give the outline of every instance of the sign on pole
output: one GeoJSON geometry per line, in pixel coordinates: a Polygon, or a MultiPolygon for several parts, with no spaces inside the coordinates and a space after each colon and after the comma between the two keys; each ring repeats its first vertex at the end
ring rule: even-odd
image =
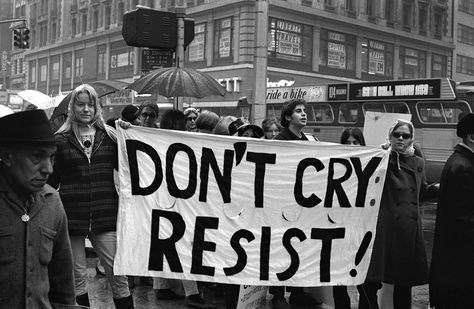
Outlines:
{"type": "Polygon", "coordinates": [[[141,73],[141,77],[147,75],[150,71],[161,68],[166,67],[173,67],[173,49],[142,49],[141,73]]]}

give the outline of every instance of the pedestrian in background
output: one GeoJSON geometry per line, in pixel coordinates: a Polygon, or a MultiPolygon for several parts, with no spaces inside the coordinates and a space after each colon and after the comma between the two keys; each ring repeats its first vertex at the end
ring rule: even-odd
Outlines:
{"type": "Polygon", "coordinates": [[[184,114],[186,118],[186,131],[195,132],[199,131],[198,130],[196,125],[196,121],[199,115],[199,111],[196,109],[192,107],[190,107],[184,110],[184,114]]]}
{"type": "Polygon", "coordinates": [[[205,110],[204,111],[200,113],[196,120],[197,133],[198,132],[203,133],[207,133],[211,134],[218,122],[219,122],[220,118],[217,114],[211,111],[205,110]]]}
{"type": "MultiPolygon", "coordinates": [[[[293,99],[285,102],[281,110],[281,118],[280,122],[283,127],[282,131],[278,135],[273,138],[276,140],[292,140],[309,141],[308,137],[302,131],[305,126],[307,121],[306,108],[306,104],[305,100],[299,99],[293,99]]],[[[322,303],[315,299],[309,294],[305,292],[303,287],[287,287],[286,289],[290,292],[289,301],[290,305],[309,306],[313,307],[322,303]]],[[[269,290],[273,297],[271,302],[274,309],[284,309],[289,308],[288,304],[285,298],[285,286],[271,286],[269,290]]]]}
{"type": "Polygon", "coordinates": [[[354,145],[366,146],[365,139],[362,132],[359,128],[355,128],[349,127],[350,128],[345,128],[342,133],[340,138],[340,142],[341,144],[354,145]]]}
{"type": "Polygon", "coordinates": [[[50,178],[50,184],[58,188],[68,219],[70,236],[74,260],[74,273],[77,304],[89,306],[89,301],[87,287],[87,270],[85,248],[85,238],[88,237],[104,269],[112,290],[115,305],[117,309],[133,308],[133,301],[128,285],[127,276],[114,276],[113,267],[117,244],[116,231],[118,204],[118,197],[114,183],[114,171],[118,165],[118,157],[115,130],[105,124],[96,91],[89,85],[85,84],[73,89],[68,109],[68,117],[66,121],[56,133],[57,154],[53,173],[50,178]]]}
{"type": "MultiPolygon", "coordinates": [[[[159,300],[168,300],[182,298],[171,289],[177,283],[181,283],[185,293],[186,298],[185,302],[188,307],[192,308],[215,309],[215,305],[207,303],[200,295],[196,281],[188,280],[180,280],[155,277],[153,280],[153,288],[155,291],[156,298],[159,300]]],[[[187,122],[184,113],[178,110],[170,110],[165,112],[162,116],[160,124],[161,129],[185,131],[187,122]]]]}
{"type": "Polygon", "coordinates": [[[131,104],[124,107],[121,112],[121,116],[120,118],[132,124],[133,125],[138,125],[139,121],[138,117],[139,117],[138,111],[139,109],[135,106],[131,104]]]}
{"type": "Polygon", "coordinates": [[[60,308],[59,305],[70,305],[72,309],[75,302],[73,268],[73,262],[66,215],[58,193],[45,182],[53,171],[53,163],[56,150],[55,139],[49,122],[43,110],[32,110],[13,114],[0,118],[0,282],[0,308],[60,308]]]}
{"type": "Polygon", "coordinates": [[[457,136],[462,138],[462,142],[456,145],[453,153],[447,161],[441,174],[440,191],[438,202],[430,275],[430,303],[437,309],[455,309],[474,308],[474,263],[474,140],[474,114],[470,113],[463,117],[457,125],[457,136]]]}
{"type": "MultiPolygon", "coordinates": [[[[137,112],[138,120],[138,125],[141,126],[154,128],[158,128],[157,121],[158,121],[159,111],[158,105],[156,103],[147,101],[147,102],[142,103],[139,107],[137,112]]],[[[128,121],[124,119],[125,121],[130,122],[128,121]]],[[[129,122],[132,124],[134,123],[129,122]]]]}
{"type": "Polygon", "coordinates": [[[415,154],[415,150],[413,146],[415,129],[411,122],[403,120],[397,120],[388,132],[390,156],[381,200],[372,255],[370,265],[359,303],[359,309],[372,308],[378,308],[377,299],[377,290],[382,287],[382,282],[394,285],[393,300],[394,309],[411,309],[412,296],[411,291],[412,287],[428,283],[428,265],[423,236],[420,209],[420,198],[427,194],[426,187],[424,160],[415,154]]]}
{"type": "Polygon", "coordinates": [[[264,134],[265,139],[272,139],[277,135],[279,134],[281,130],[281,126],[275,118],[267,118],[262,121],[262,128],[264,132],[265,136],[264,134]]]}
{"type": "Polygon", "coordinates": [[[237,120],[238,118],[234,116],[223,116],[220,120],[216,125],[213,131],[213,134],[220,135],[231,135],[229,131],[229,125],[233,122],[237,120]]]}

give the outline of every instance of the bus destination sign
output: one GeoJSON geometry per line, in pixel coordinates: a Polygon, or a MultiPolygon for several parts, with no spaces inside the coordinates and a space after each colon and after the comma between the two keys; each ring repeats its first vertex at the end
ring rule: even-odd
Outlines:
{"type": "Polygon", "coordinates": [[[348,84],[331,84],[329,85],[328,86],[328,101],[345,101],[347,100],[348,90],[348,84]]]}
{"type": "Polygon", "coordinates": [[[364,100],[385,99],[383,100],[392,99],[396,100],[405,99],[431,99],[440,98],[441,92],[441,79],[427,79],[421,80],[403,80],[391,81],[375,82],[355,83],[349,84],[349,100],[364,100]]]}

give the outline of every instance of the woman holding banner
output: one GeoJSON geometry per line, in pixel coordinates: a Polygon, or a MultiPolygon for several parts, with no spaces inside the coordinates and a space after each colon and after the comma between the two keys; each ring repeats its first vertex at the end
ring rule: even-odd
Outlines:
{"type": "Polygon", "coordinates": [[[414,127],[411,122],[398,119],[388,132],[390,157],[380,207],[372,256],[367,276],[360,299],[359,308],[379,308],[377,304],[377,290],[381,288],[381,282],[394,285],[393,300],[393,309],[411,309],[411,290],[413,286],[422,285],[428,283],[428,269],[427,258],[422,231],[421,215],[419,210],[420,204],[420,197],[427,194],[423,159],[415,155],[414,142],[414,127]]]}

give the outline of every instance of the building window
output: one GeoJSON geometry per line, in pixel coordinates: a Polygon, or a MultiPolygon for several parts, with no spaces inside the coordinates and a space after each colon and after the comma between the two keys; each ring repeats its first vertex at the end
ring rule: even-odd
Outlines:
{"type": "Polygon", "coordinates": [[[72,54],[70,53],[67,53],[63,54],[63,78],[66,79],[71,79],[72,61],[72,54]]]}
{"type": "Polygon", "coordinates": [[[72,18],[71,25],[71,36],[74,37],[76,36],[77,30],[77,20],[76,18],[72,18]]]}
{"type": "Polygon", "coordinates": [[[432,54],[432,60],[431,77],[446,77],[447,75],[447,56],[440,55],[438,54],[432,54]]]}
{"type": "Polygon", "coordinates": [[[18,74],[24,73],[23,72],[23,59],[21,58],[19,59],[19,63],[18,74]]]}
{"type": "Polygon", "coordinates": [[[222,20],[217,20],[215,26],[215,38],[216,36],[215,45],[215,58],[224,58],[232,56],[232,17],[221,19],[222,20]]]}
{"type": "Polygon", "coordinates": [[[441,39],[444,31],[445,25],[445,12],[443,9],[439,8],[435,8],[434,17],[434,34],[435,38],[440,39],[441,39]]]}
{"type": "Polygon", "coordinates": [[[411,0],[405,0],[403,3],[403,13],[402,17],[403,21],[403,30],[408,31],[410,31],[412,26],[413,10],[413,1],[411,0]]]}
{"type": "Polygon", "coordinates": [[[121,1],[118,5],[117,22],[119,25],[123,23],[124,6],[124,3],[122,2],[121,1]]]}
{"type": "Polygon", "coordinates": [[[79,56],[75,58],[75,76],[77,77],[81,77],[83,74],[83,70],[84,66],[83,61],[83,57],[81,56],[79,56]]]}
{"type": "Polygon", "coordinates": [[[458,7],[459,11],[473,15],[474,15],[474,0],[459,0],[459,2],[458,7]]]}
{"type": "Polygon", "coordinates": [[[419,32],[421,35],[425,35],[427,34],[428,24],[428,9],[427,4],[421,3],[420,3],[419,10],[419,32]]]}
{"type": "Polygon", "coordinates": [[[51,70],[51,79],[54,80],[59,80],[60,66],[59,61],[55,62],[54,62],[50,65],[52,65],[51,70]]]}
{"type": "Polygon", "coordinates": [[[205,60],[205,55],[206,33],[206,23],[201,23],[203,24],[199,24],[195,25],[195,35],[194,40],[190,43],[189,48],[188,61],[190,62],[203,61],[205,60]]]}
{"type": "Polygon", "coordinates": [[[313,31],[311,26],[274,18],[270,18],[268,38],[269,36],[268,53],[269,57],[297,62],[310,65],[312,62],[312,33],[313,31]]]}
{"type": "Polygon", "coordinates": [[[474,75],[474,58],[460,55],[458,53],[456,60],[456,72],[459,73],[470,75],[474,75]]]}
{"type": "Polygon", "coordinates": [[[471,45],[474,45],[474,28],[469,27],[461,24],[458,24],[458,36],[457,40],[460,42],[471,45]]]}
{"type": "Polygon", "coordinates": [[[81,29],[81,33],[84,35],[86,33],[87,29],[87,15],[85,14],[82,15],[81,29]]]}
{"type": "Polygon", "coordinates": [[[104,25],[105,29],[109,29],[111,21],[111,6],[109,5],[108,4],[105,8],[105,12],[104,25]]]}
{"type": "Polygon", "coordinates": [[[31,61],[30,64],[30,71],[29,69],[30,75],[30,82],[32,83],[36,83],[36,65],[35,61],[31,61]]]}
{"type": "Polygon", "coordinates": [[[355,70],[355,48],[356,40],[355,36],[327,30],[321,28],[320,60],[320,66],[331,68],[353,71],[355,70]]]}
{"type": "Polygon", "coordinates": [[[111,46],[110,65],[111,72],[115,73],[116,72],[124,72],[130,69],[130,68],[134,63],[134,48],[126,46],[124,48],[121,44],[120,47],[111,46]]]}
{"type": "Polygon", "coordinates": [[[98,69],[97,73],[100,74],[105,74],[106,72],[106,47],[104,46],[99,46],[98,51],[98,69]]]}
{"type": "Polygon", "coordinates": [[[94,9],[93,13],[92,26],[92,30],[95,32],[97,30],[98,26],[98,19],[99,19],[98,17],[99,13],[97,8],[95,9],[94,9]]]}
{"type": "Polygon", "coordinates": [[[348,11],[355,11],[355,0],[345,0],[345,9],[348,11]]]}
{"type": "Polygon", "coordinates": [[[426,52],[418,50],[402,47],[400,47],[400,72],[399,77],[409,79],[420,78],[426,78],[426,52]]]}
{"type": "Polygon", "coordinates": [[[366,39],[362,39],[361,47],[362,59],[362,72],[366,73],[370,75],[375,75],[389,77],[393,77],[393,45],[378,41],[366,39]]]}
{"type": "Polygon", "coordinates": [[[16,58],[13,62],[13,67],[12,65],[13,69],[13,73],[14,75],[18,74],[18,62],[17,64],[18,60],[16,58]]]}
{"type": "Polygon", "coordinates": [[[42,64],[40,67],[40,77],[39,81],[42,82],[46,82],[47,80],[47,64],[42,64]]]}
{"type": "Polygon", "coordinates": [[[376,17],[376,5],[375,0],[367,0],[366,13],[367,16],[374,18],[376,17]]]}

